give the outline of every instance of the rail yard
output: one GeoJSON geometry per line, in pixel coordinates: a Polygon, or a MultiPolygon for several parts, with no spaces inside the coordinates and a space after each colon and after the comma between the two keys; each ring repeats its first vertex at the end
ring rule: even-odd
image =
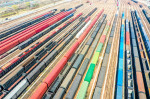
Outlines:
{"type": "Polygon", "coordinates": [[[0,99],[150,99],[150,73],[149,69],[150,63],[149,59],[150,57],[150,10],[147,5],[135,0],[78,0],[66,1],[61,0],[63,3],[42,9],[28,15],[20,17],[16,19],[0,24],[0,99]]]}

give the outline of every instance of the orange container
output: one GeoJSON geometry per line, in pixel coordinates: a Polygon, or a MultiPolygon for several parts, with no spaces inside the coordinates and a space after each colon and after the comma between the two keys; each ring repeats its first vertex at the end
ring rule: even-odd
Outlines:
{"type": "Polygon", "coordinates": [[[137,80],[138,91],[141,92],[145,93],[144,82],[143,81],[143,77],[141,72],[136,72],[136,76],[137,80]]]}
{"type": "Polygon", "coordinates": [[[143,50],[143,47],[141,43],[139,45],[139,49],[142,50],[143,50]]]}
{"type": "Polygon", "coordinates": [[[99,42],[104,44],[106,36],[107,35],[102,35],[100,40],[101,41],[99,42]]]}
{"type": "Polygon", "coordinates": [[[145,58],[145,54],[144,51],[140,51],[141,57],[141,58],[145,58]]]}
{"type": "Polygon", "coordinates": [[[36,91],[34,92],[30,98],[31,99],[39,99],[43,96],[46,91],[48,87],[46,83],[41,83],[38,87],[36,91]]]}
{"type": "Polygon", "coordinates": [[[141,38],[138,38],[138,42],[141,42],[141,38]]]}
{"type": "Polygon", "coordinates": [[[129,32],[126,32],[126,44],[129,45],[130,45],[130,36],[129,32]]]}
{"type": "Polygon", "coordinates": [[[138,38],[139,36],[140,38],[140,34],[138,33],[136,33],[138,38]]]}
{"type": "Polygon", "coordinates": [[[10,62],[6,64],[0,69],[4,70],[11,66],[12,63],[10,62]]]}

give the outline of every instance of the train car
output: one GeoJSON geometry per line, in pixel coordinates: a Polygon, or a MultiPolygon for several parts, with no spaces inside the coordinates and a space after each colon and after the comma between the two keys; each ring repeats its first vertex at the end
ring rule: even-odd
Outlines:
{"type": "Polygon", "coordinates": [[[130,0],[134,2],[134,3],[138,3],[138,1],[134,0],[130,0]]]}
{"type": "MultiPolygon", "coordinates": [[[[37,77],[39,73],[43,71],[44,67],[45,69],[47,65],[48,67],[48,65],[56,56],[59,52],[58,53],[58,48],[60,48],[60,50],[62,50],[64,46],[68,44],[74,35],[72,35],[72,33],[75,29],[80,30],[78,29],[77,28],[79,25],[78,23],[75,27],[75,28],[71,29],[73,31],[69,31],[69,33],[65,32],[68,34],[66,35],[64,35],[61,39],[60,37],[61,41],[61,42],[58,40],[56,41],[61,43],[57,43],[56,42],[57,46],[53,45],[53,49],[55,47],[57,48],[51,51],[48,50],[47,47],[51,46],[49,47],[51,47],[53,43],[56,43],[54,42],[48,42],[51,43],[47,45],[46,48],[43,48],[36,54],[38,56],[36,56],[37,58],[32,59],[32,56],[31,58],[32,60],[33,61],[28,64],[26,65],[28,66],[24,66],[26,72],[27,70],[28,72],[29,68],[33,67],[32,68],[32,70],[30,69],[30,72],[26,73],[28,74],[25,79],[22,80],[20,84],[19,82],[19,86],[18,84],[6,97],[6,99],[9,97],[16,97],[15,94],[17,94],[17,98],[20,93],[21,92],[37,77]],[[43,55],[43,51],[45,51],[45,50],[48,52],[43,56],[43,55]],[[22,89],[16,90],[16,87],[17,89],[20,88],[21,85],[22,87],[22,89]],[[41,59],[41,54],[43,57],[41,59]],[[60,45],[62,47],[59,47],[60,45]],[[10,93],[12,92],[13,94],[10,93]],[[38,60],[38,64],[37,62],[38,60]],[[23,82],[25,83],[22,83],[23,82]]],[[[70,21],[69,22],[73,21],[81,16],[81,14],[80,14],[75,17],[76,18],[70,21]]],[[[56,32],[60,32],[59,30],[56,32]]],[[[67,23],[69,24],[68,21],[67,23]]],[[[83,22],[78,22],[81,23],[83,22]]],[[[76,33],[78,32],[73,32],[76,33]]]]}
{"type": "Polygon", "coordinates": [[[118,16],[118,14],[116,14],[114,19],[113,23],[109,37],[109,38],[105,52],[105,53],[101,67],[97,80],[96,86],[93,94],[93,99],[99,99],[102,94],[102,89],[104,82],[105,84],[105,79],[108,79],[106,78],[105,78],[107,70],[108,64],[109,62],[108,61],[110,58],[110,53],[114,37],[115,30],[118,16]]]}
{"type": "MultiPolygon", "coordinates": [[[[134,83],[136,83],[136,89],[137,95],[136,93],[136,98],[145,99],[149,97],[149,91],[147,87],[148,84],[149,86],[149,82],[146,82],[145,75],[145,73],[148,71],[143,68],[147,67],[144,65],[146,65],[145,63],[146,59],[144,59],[144,62],[142,58],[144,58],[143,52],[144,52],[142,45],[142,40],[141,35],[142,37],[142,31],[140,36],[139,31],[141,30],[137,27],[142,27],[139,25],[142,25],[137,22],[140,21],[140,17],[138,15],[136,11],[131,11],[132,21],[133,19],[134,33],[135,37],[133,37],[137,40],[134,42],[131,42],[133,43],[131,44],[135,46],[132,46],[132,54],[133,52],[134,59],[133,59],[135,67],[136,80],[138,80],[134,83]]],[[[132,40],[134,41],[134,39],[132,40]]]]}
{"type": "Polygon", "coordinates": [[[150,41],[147,34],[145,30],[142,22],[140,17],[139,16],[138,12],[135,10],[135,13],[137,20],[141,33],[144,43],[147,53],[149,60],[150,58],[150,41]]]}
{"type": "Polygon", "coordinates": [[[150,23],[150,16],[146,9],[143,9],[142,11],[144,14],[149,23],[150,23]]]}
{"type": "Polygon", "coordinates": [[[119,48],[118,63],[117,71],[116,76],[116,88],[115,99],[122,99],[124,95],[123,96],[124,93],[124,89],[123,91],[124,84],[123,79],[124,81],[124,75],[123,77],[124,73],[124,52],[125,48],[124,45],[125,39],[124,41],[125,37],[124,38],[125,30],[125,14],[123,11],[122,15],[122,19],[121,23],[122,21],[120,35],[120,40],[119,44],[120,44],[119,48]]]}
{"type": "MultiPolygon", "coordinates": [[[[133,33],[133,30],[131,30],[131,28],[134,29],[131,27],[132,22],[130,20],[130,25],[128,19],[126,19],[126,24],[125,26],[126,30],[125,28],[126,32],[125,35],[126,39],[125,50],[125,98],[135,99],[135,86],[134,82],[135,80],[133,74],[134,76],[134,69],[132,68],[135,68],[131,66],[133,66],[133,62],[132,59],[134,56],[132,58],[132,53],[131,46],[131,44],[132,46],[131,41],[133,41],[136,39],[132,40],[130,39],[131,35],[130,37],[131,33],[133,33]]],[[[133,43],[135,43],[134,41],[133,43]]]]}
{"type": "MultiPolygon", "coordinates": [[[[60,72],[66,64],[69,59],[70,59],[73,54],[77,49],[80,44],[81,44],[85,37],[94,25],[102,13],[103,13],[104,9],[101,11],[99,12],[101,13],[98,13],[97,17],[93,20],[92,24],[89,25],[83,33],[76,41],[72,46],[70,49],[59,62],[52,71],[51,73],[48,74],[48,75],[43,81],[33,94],[31,97],[32,98],[38,97],[38,98],[43,96],[43,95],[46,91],[47,89],[44,88],[43,85],[44,87],[43,83],[47,83],[49,87],[56,78],[59,74],[60,72]],[[53,75],[53,72],[55,76],[51,75],[52,72],[53,75]],[[42,91],[39,92],[39,90],[40,90],[42,91]],[[38,92],[38,95],[37,93],[38,92]]],[[[59,95],[62,95],[65,90],[61,88],[60,90],[61,90],[59,95]]],[[[75,68],[74,69],[73,67],[72,72],[75,72],[75,68]]]]}
{"type": "Polygon", "coordinates": [[[140,5],[138,6],[141,8],[144,6],[140,5]]]}
{"type": "Polygon", "coordinates": [[[19,33],[7,39],[0,42],[1,44],[2,45],[0,46],[5,45],[5,46],[1,47],[0,50],[0,54],[2,54],[6,52],[20,43],[21,43],[26,40],[33,36],[34,35],[40,32],[49,26],[53,25],[53,24],[62,19],[66,16],[74,12],[76,10],[74,9],[70,11],[62,12],[62,13],[55,16],[42,22],[41,22],[34,26],[27,29],[26,30],[19,33]],[[52,19],[53,17],[53,21],[52,19]]]}
{"type": "MultiPolygon", "coordinates": [[[[41,72],[46,65],[47,67],[48,63],[50,63],[52,61],[57,54],[57,51],[54,50],[50,53],[51,52],[47,49],[50,45],[50,48],[53,48],[55,46],[55,42],[50,42],[50,44],[47,44],[49,45],[45,47],[47,48],[43,48],[41,51],[34,53],[35,55],[35,59],[33,56],[29,57],[24,61],[26,62],[22,62],[17,66],[18,69],[15,70],[15,72],[14,74],[12,70],[11,73],[12,73],[11,76],[9,76],[5,75],[7,76],[3,78],[8,78],[6,79],[1,80],[2,82],[0,84],[0,88],[6,90],[13,84],[19,79],[22,80],[19,78],[23,77],[19,75],[23,75],[21,74],[26,73],[26,76],[28,73],[29,77],[28,75],[27,77],[30,82],[32,82],[36,77],[39,73],[39,71],[41,72]],[[46,58],[42,61],[44,62],[41,62],[41,58],[43,58],[43,56],[47,54],[48,55],[46,52],[49,52],[50,54],[49,57],[46,58]],[[41,69],[38,68],[34,70],[32,71],[34,72],[30,73],[31,71],[35,66],[35,65],[39,65],[39,66],[41,69]],[[19,67],[23,67],[22,68],[18,68],[19,67]],[[12,80],[11,79],[14,79],[16,80],[12,80]],[[12,81],[11,82],[10,84],[10,80],[12,81]],[[43,66],[42,68],[40,67],[43,66]],[[37,75],[32,75],[35,74],[37,75]]],[[[20,54],[19,57],[24,57],[24,55],[27,51],[27,53],[31,50],[29,49],[27,50],[26,50],[24,54],[20,54]]],[[[81,13],[77,15],[74,20],[68,22],[72,22],[76,19],[80,17],[79,16],[83,15],[81,13]]],[[[36,46],[35,44],[32,48],[31,46],[32,49],[37,47],[36,46]]],[[[63,39],[67,38],[67,36],[61,38],[63,38],[63,39]]],[[[70,41],[67,41],[72,39],[69,39],[65,40],[68,42],[70,41]]],[[[2,74],[3,72],[2,70],[0,73],[2,74]]],[[[59,30],[56,32],[60,32],[59,30]]],[[[65,43],[65,45],[67,44],[69,43],[65,43]]],[[[41,41],[44,40],[43,38],[41,41]]],[[[69,24],[71,23],[67,23],[69,24]]],[[[37,44],[39,44],[38,42],[37,44]]],[[[6,73],[5,71],[4,73],[6,73]]]]}
{"type": "Polygon", "coordinates": [[[86,3],[90,3],[90,1],[88,1],[90,0],[86,1],[86,3]]]}

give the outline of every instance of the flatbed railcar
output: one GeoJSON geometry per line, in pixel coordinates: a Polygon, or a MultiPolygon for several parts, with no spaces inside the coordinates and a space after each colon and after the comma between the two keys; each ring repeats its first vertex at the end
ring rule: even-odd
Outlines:
{"type": "Polygon", "coordinates": [[[136,42],[132,42],[132,45],[135,45],[133,46],[132,47],[133,56],[134,56],[133,60],[134,64],[133,64],[135,67],[135,71],[134,69],[135,73],[135,77],[137,82],[136,83],[136,97],[141,99],[145,98],[143,99],[146,99],[147,96],[147,98],[149,97],[148,93],[149,94],[146,81],[145,80],[145,75],[144,71],[145,73],[144,68],[145,68],[144,64],[146,65],[147,64],[143,63],[141,57],[141,52],[145,51],[143,50],[142,50],[140,46],[142,45],[142,39],[139,33],[140,29],[139,30],[140,26],[138,24],[138,18],[136,17],[136,13],[133,11],[131,11],[131,14],[133,22],[135,37],[136,41],[134,40],[132,40],[136,42]]]}
{"type": "Polygon", "coordinates": [[[147,53],[149,60],[150,58],[150,42],[147,34],[145,30],[140,17],[139,16],[137,11],[135,9],[135,15],[137,19],[137,20],[141,33],[144,43],[147,53]]]}

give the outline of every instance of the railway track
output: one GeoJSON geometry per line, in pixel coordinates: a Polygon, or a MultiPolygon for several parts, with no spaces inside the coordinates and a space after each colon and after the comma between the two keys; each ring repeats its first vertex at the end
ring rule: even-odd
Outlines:
{"type": "MultiPolygon", "coordinates": [[[[89,88],[88,91],[90,90],[89,88]]],[[[77,79],[76,77],[75,79],[77,79]]],[[[84,61],[84,60],[83,59],[83,61],[84,61]]],[[[82,64],[81,65],[82,67],[82,64]]],[[[80,68],[79,67],[79,69],[80,69],[80,68]]],[[[73,83],[74,85],[74,82],[73,83]]],[[[67,92],[68,92],[68,91],[67,90],[67,92]]],[[[66,96],[65,95],[65,97],[66,97],[66,96]]],[[[75,97],[76,97],[76,96],[75,95],[75,97]]]]}
{"type": "MultiPolygon", "coordinates": [[[[5,62],[7,61],[5,60],[10,60],[10,58],[15,57],[13,55],[21,54],[22,50],[17,49],[14,53],[9,53],[12,55],[7,56],[7,57],[0,60],[0,65],[5,62]]],[[[44,35],[45,38],[49,33],[46,33],[48,34],[44,35]]],[[[22,51],[24,51],[30,47],[27,47],[27,48],[22,51]]],[[[78,12],[81,8],[82,8],[83,7],[79,8],[78,12]]],[[[40,39],[39,40],[43,39],[43,37],[40,39]]],[[[31,47],[33,44],[30,44],[31,47]]],[[[34,44],[36,43],[35,41],[34,44]]],[[[87,4],[87,6],[88,6],[88,5],[87,4]]],[[[85,6],[85,8],[86,8],[86,7],[85,6]]],[[[50,31],[50,33],[51,33],[51,32],[50,31]]]]}
{"type": "MultiPolygon", "coordinates": [[[[108,11],[109,14],[106,15],[108,15],[107,19],[105,19],[111,22],[110,28],[109,26],[109,30],[107,34],[107,35],[106,39],[107,38],[104,45],[103,49],[99,58],[99,60],[97,64],[99,65],[94,69],[96,70],[93,76],[93,80],[90,85],[89,94],[88,99],[92,98],[92,95],[94,99],[94,93],[93,95],[94,89],[95,84],[94,86],[95,83],[96,85],[96,79],[97,81],[101,78],[98,78],[98,74],[100,71],[101,69],[102,71],[103,67],[102,62],[106,60],[104,56],[106,49],[106,48],[108,45],[107,46],[108,42],[110,33],[112,28],[113,20],[115,9],[114,10],[109,12],[109,10],[108,11]]],[[[96,91],[98,90],[95,89],[95,93],[98,93],[96,91]]],[[[99,75],[103,75],[101,74],[99,74],[99,75]]],[[[109,9],[109,7],[107,8],[109,9]]],[[[107,13],[107,11],[105,12],[107,13]]]]}
{"type": "Polygon", "coordinates": [[[139,8],[136,4],[135,6],[134,10],[135,9],[139,12],[139,16],[140,16],[143,24],[145,28],[145,30],[147,34],[149,39],[150,39],[150,34],[149,33],[150,29],[149,31],[150,27],[150,26],[146,18],[141,9],[139,9],[139,8]]]}
{"type": "MultiPolygon", "coordinates": [[[[74,99],[72,98],[81,99],[96,99],[100,98],[105,99],[123,99],[133,97],[142,99],[142,97],[149,98],[149,91],[150,87],[149,82],[149,62],[148,46],[145,42],[140,27],[139,20],[143,23],[143,27],[145,28],[145,33],[149,36],[149,24],[147,20],[139,7],[136,3],[132,2],[128,5],[128,1],[122,0],[118,3],[118,1],[104,0],[99,1],[93,0],[88,3],[83,2],[83,6],[79,7],[74,14],[74,16],[69,18],[60,24],[54,29],[31,43],[21,50],[17,48],[12,52],[0,60],[0,69],[4,70],[5,74],[1,75],[0,81],[0,98],[8,99],[9,97],[22,99],[35,98],[41,98],[45,99],[49,98],[62,99],[74,99]],[[26,52],[35,45],[40,43],[41,41],[43,44],[29,55],[24,58],[20,58],[20,63],[14,65],[8,69],[3,69],[3,67],[9,65],[9,62],[17,57],[22,57],[22,53],[26,52]],[[138,57],[135,54],[135,47],[137,48],[139,57],[139,63],[134,60],[138,57]],[[54,33],[58,34],[49,39],[50,35],[54,33]],[[120,68],[122,68],[122,75],[118,75],[120,72],[120,68]],[[129,66],[130,61],[135,66],[129,66]],[[146,65],[148,68],[145,68],[144,62],[148,62],[146,65]],[[133,45],[136,39],[137,46],[133,45]],[[122,59],[124,64],[119,65],[122,59]],[[133,76],[129,80],[129,74],[133,76]],[[143,82],[140,88],[140,83],[139,81],[143,82]],[[136,35],[134,39],[133,36],[134,32],[136,35]],[[126,16],[122,17],[122,12],[126,16]],[[120,84],[122,88],[119,92],[120,84]],[[65,22],[69,25],[64,26],[65,22]],[[132,82],[133,86],[129,86],[132,82]],[[131,11],[135,11],[131,14],[130,16],[131,11]],[[129,59],[129,53],[131,57],[129,59]],[[143,92],[141,94],[140,90],[143,92]],[[116,6],[119,4],[119,7],[116,6]],[[138,40],[141,39],[141,42],[138,40]],[[11,82],[9,81],[11,78],[11,82]]],[[[72,1],[69,3],[65,3],[67,9],[70,8],[74,8],[82,2],[73,1],[72,1]]],[[[24,19],[28,16],[13,21],[18,24],[21,19],[24,19]]],[[[65,7],[59,5],[55,8],[61,9],[65,7]]],[[[47,9],[47,10],[39,12],[39,15],[45,12],[51,8],[47,9]]],[[[60,13],[58,11],[54,13],[60,13]]],[[[8,23],[3,25],[10,24],[8,23]]]]}
{"type": "MultiPolygon", "coordinates": [[[[70,48],[68,47],[66,47],[62,53],[61,52],[59,56],[58,54],[59,57],[57,59],[57,56],[53,63],[49,65],[49,68],[53,68],[53,65],[54,67],[57,63],[59,59],[60,60],[63,54],[64,53],[70,48]]],[[[34,89],[37,87],[36,83],[40,84],[38,83],[40,83],[39,80],[41,81],[41,80],[45,79],[41,77],[41,76],[45,76],[51,71],[47,70],[47,71],[42,73],[43,74],[39,77],[37,81],[38,81],[37,83],[36,80],[34,84],[33,82],[33,85],[30,86],[32,87],[28,89],[32,89],[31,88],[34,89]],[[33,88],[34,86],[35,88],[33,88]]],[[[72,43],[73,45],[73,42],[76,40],[72,40],[72,41],[70,45],[69,43],[69,47],[72,43]]],[[[31,92],[33,91],[31,90],[30,90],[31,92]]],[[[88,9],[88,11],[89,11],[89,10],[88,9]]],[[[27,93],[27,92],[26,91],[26,93],[27,93]]],[[[28,91],[28,93],[29,93],[29,92],[28,91]]],[[[25,95],[25,94],[24,93],[24,95],[25,95]]],[[[27,94],[27,96],[28,96],[28,95],[27,94]]],[[[24,97],[24,96],[23,95],[23,97],[24,97]]],[[[25,96],[25,98],[26,98],[26,97],[25,96]]]]}
{"type": "MultiPolygon", "coordinates": [[[[68,89],[66,96],[64,96],[65,98],[70,97],[69,92],[70,94],[74,93],[75,95],[75,91],[76,93],[79,91],[76,91],[73,89],[71,88],[74,87],[74,83],[76,85],[78,84],[74,81],[78,78],[77,77],[81,76],[83,78],[84,77],[83,74],[85,75],[84,72],[86,72],[86,68],[90,67],[85,65],[86,63],[87,65],[87,61],[89,64],[90,60],[90,57],[92,57],[92,54],[94,50],[94,46],[96,46],[95,43],[98,42],[99,37],[100,39],[101,33],[100,31],[98,34],[97,32],[97,35],[95,39],[89,48],[89,52],[88,50],[84,50],[88,45],[86,45],[90,43],[85,43],[87,44],[84,46],[83,51],[79,54],[80,56],[83,55],[86,57],[82,60],[83,61],[78,63],[80,63],[78,67],[79,67],[77,70],[77,74],[76,72],[74,79],[73,77],[73,82],[72,82],[70,87],[68,89]],[[87,51],[87,55],[86,52],[85,51],[87,51]],[[81,70],[82,72],[83,73],[80,72],[81,70]],[[84,70],[83,68],[84,66],[84,70]]],[[[73,67],[77,65],[76,64],[80,59],[80,57],[78,57],[78,58],[74,64],[73,67]]],[[[94,30],[89,33],[91,34],[92,33],[96,33],[93,31],[97,28],[96,27],[92,29],[94,30]]],[[[100,25],[101,23],[101,28],[102,26],[102,21],[100,24],[98,22],[95,26],[97,25],[98,27],[98,23],[100,25]]],[[[86,42],[89,42],[90,38],[91,39],[89,36],[89,40],[86,42]]],[[[78,82],[81,84],[82,82],[83,81],[78,82]]],[[[72,95],[71,97],[73,98],[72,95]]],[[[106,25],[106,22],[105,23],[106,25]]],[[[102,32],[102,29],[101,30],[102,32]]],[[[92,38],[92,35],[91,36],[92,38]]],[[[76,95],[75,96],[76,98],[76,95]]]]}
{"type": "Polygon", "coordinates": [[[101,98],[114,98],[114,94],[113,96],[114,92],[115,76],[113,78],[114,73],[116,73],[117,58],[118,50],[115,49],[118,48],[119,41],[120,25],[120,17],[121,11],[117,11],[116,13],[118,13],[118,17],[116,25],[117,29],[116,27],[114,34],[114,39],[112,41],[113,46],[112,47],[110,51],[110,56],[112,57],[110,57],[108,62],[108,66],[106,70],[106,77],[104,81],[104,84],[102,88],[101,98]],[[111,83],[114,82],[113,84],[111,83]]]}
{"type": "MultiPolygon", "coordinates": [[[[0,32],[5,30],[11,27],[24,22],[31,19],[32,18],[42,14],[51,10],[52,8],[51,7],[46,9],[45,9],[41,11],[36,12],[30,15],[25,16],[21,18],[19,18],[15,20],[2,24],[1,24],[0,28],[0,32]]],[[[67,2],[59,5],[57,5],[54,7],[57,9],[63,9],[64,7],[62,5],[66,6],[65,7],[66,9],[67,7],[67,9],[72,7],[73,6],[75,5],[70,5],[70,2],[67,2]]],[[[81,4],[79,2],[73,1],[71,2],[74,3],[76,5],[81,4]]]]}
{"type": "MultiPolygon", "coordinates": [[[[148,36],[148,37],[150,40],[149,36],[150,38],[149,30],[149,26],[150,26],[144,14],[142,14],[144,13],[139,10],[136,10],[141,14],[139,14],[142,20],[142,23],[144,23],[144,28],[146,28],[146,32],[148,36]]],[[[148,61],[148,66],[150,66],[148,54],[146,53],[144,54],[146,54],[146,58],[148,61]]],[[[146,52],[146,46],[144,45],[144,41],[142,39],[142,42],[144,46],[144,51],[146,52]]],[[[135,9],[133,10],[138,9],[137,6],[134,8],[135,9]]],[[[141,34],[141,36],[142,36],[142,35],[141,34]]]]}
{"type": "MultiPolygon", "coordinates": [[[[0,65],[2,65],[3,63],[3,65],[7,63],[8,62],[14,58],[11,57],[16,57],[17,56],[28,49],[32,46],[36,44],[37,42],[42,40],[44,38],[51,34],[52,32],[53,31],[57,30],[57,28],[51,31],[45,35],[41,38],[37,40],[25,48],[26,49],[20,50],[18,49],[9,55],[4,58],[0,60],[0,65]],[[6,60],[7,60],[7,61],[6,62],[6,60]]],[[[78,12],[80,9],[76,12],[78,13],[78,12]]],[[[67,27],[68,29],[70,28],[68,27],[67,27]]],[[[61,24],[60,27],[62,26],[61,24]]],[[[76,13],[75,15],[77,15],[76,13]]],[[[64,23],[66,23],[65,21],[64,23]]],[[[53,37],[52,39],[54,39],[53,37]]],[[[88,6],[87,5],[87,7],[88,7],[88,6]]],[[[86,8],[86,7],[85,6],[85,8],[86,8]]],[[[58,37],[59,37],[59,36],[58,35],[58,37]]],[[[57,38],[57,37],[56,36],[56,38],[57,38]]]]}
{"type": "Polygon", "coordinates": [[[54,37],[53,39],[55,39],[54,37]]]}
{"type": "MultiPolygon", "coordinates": [[[[23,64],[19,65],[21,66],[27,62],[29,62],[26,60],[32,59],[30,58],[35,57],[33,56],[37,54],[37,52],[39,52],[41,50],[49,43],[53,40],[55,40],[57,38],[61,37],[61,34],[64,32],[60,32],[62,33],[60,34],[55,37],[50,41],[46,43],[46,44],[35,52],[28,58],[30,59],[27,59],[21,63],[23,64]]],[[[77,22],[76,21],[76,23],[77,23],[77,22]]],[[[69,28],[68,29],[69,31],[69,28]]]]}

